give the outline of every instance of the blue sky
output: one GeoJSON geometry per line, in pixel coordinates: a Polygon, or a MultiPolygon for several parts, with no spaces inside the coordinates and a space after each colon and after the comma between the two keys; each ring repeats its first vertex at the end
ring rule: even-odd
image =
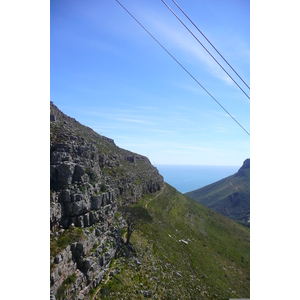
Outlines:
{"type": "MultiPolygon", "coordinates": [[[[118,146],[149,157],[153,164],[215,165],[241,165],[246,158],[250,157],[250,138],[233,120],[127,13],[116,1],[71,1],[51,0],[50,5],[50,98],[63,112],[99,133],[113,139],[118,146]]],[[[136,1],[122,0],[121,2],[151,33],[230,113],[246,130],[250,133],[250,101],[166,7],[162,1],[136,1]]],[[[186,1],[178,0],[177,2],[199,28],[246,82],[250,86],[250,1],[240,0],[186,1]]],[[[245,91],[250,95],[249,91],[179,10],[172,1],[165,1],[177,14],[245,91]]]]}

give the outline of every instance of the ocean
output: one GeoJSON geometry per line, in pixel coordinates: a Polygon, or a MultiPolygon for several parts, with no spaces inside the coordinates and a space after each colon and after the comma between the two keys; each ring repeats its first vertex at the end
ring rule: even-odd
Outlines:
{"type": "Polygon", "coordinates": [[[164,181],[171,185],[175,188],[182,193],[184,193],[192,191],[215,182],[219,180],[234,174],[239,170],[240,166],[207,166],[179,165],[155,165],[159,172],[164,178],[164,181]]]}

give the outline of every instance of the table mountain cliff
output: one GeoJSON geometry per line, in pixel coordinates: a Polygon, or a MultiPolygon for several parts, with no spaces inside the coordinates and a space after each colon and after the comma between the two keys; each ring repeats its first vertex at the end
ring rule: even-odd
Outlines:
{"type": "Polygon", "coordinates": [[[98,134],[90,128],[82,125],[74,119],[64,114],[51,101],[50,106],[50,214],[51,256],[50,260],[51,268],[51,288],[52,294],[56,294],[71,281],[76,278],[75,288],[68,292],[79,299],[83,298],[90,288],[97,286],[104,276],[106,267],[115,253],[118,231],[114,224],[114,215],[119,205],[131,204],[136,203],[143,195],[156,192],[162,188],[164,181],[156,168],[152,165],[147,157],[122,149],[115,145],[113,140],[98,134]],[[96,256],[99,263],[94,265],[96,256]]]}
{"type": "Polygon", "coordinates": [[[161,189],[163,182],[163,178],[147,157],[122,149],[116,146],[113,140],[100,135],[89,128],[62,113],[55,105],[51,102],[50,123],[51,136],[50,149],[50,167],[51,211],[50,224],[51,228],[61,225],[66,228],[73,223],[82,227],[88,226],[95,222],[99,219],[96,213],[100,207],[114,202],[116,198],[124,202],[135,203],[144,193],[151,193],[161,189]]]}

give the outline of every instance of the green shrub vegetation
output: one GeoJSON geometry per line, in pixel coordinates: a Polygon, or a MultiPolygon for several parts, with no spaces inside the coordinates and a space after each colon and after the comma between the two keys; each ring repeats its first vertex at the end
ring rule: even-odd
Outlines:
{"type": "Polygon", "coordinates": [[[101,192],[103,192],[103,193],[108,191],[107,187],[105,183],[101,183],[100,188],[101,192]]]}
{"type": "Polygon", "coordinates": [[[192,200],[188,199],[170,186],[166,185],[163,193],[156,198],[149,196],[145,197],[139,204],[145,206],[148,202],[147,209],[152,218],[152,223],[145,223],[133,232],[131,239],[135,252],[125,256],[120,251],[117,255],[116,265],[121,269],[120,273],[110,278],[106,285],[102,284],[98,299],[117,299],[121,295],[123,299],[143,299],[149,296],[152,300],[154,295],[159,299],[215,299],[250,298],[250,229],[243,226],[207,208],[192,200]]]}
{"type": "Polygon", "coordinates": [[[83,228],[77,227],[70,227],[70,228],[66,230],[56,238],[51,236],[50,241],[50,257],[54,257],[55,256],[69,245],[75,242],[81,241],[83,237],[83,228]]]}
{"type": "Polygon", "coordinates": [[[148,211],[144,207],[138,206],[121,206],[123,207],[119,207],[119,211],[122,215],[126,222],[127,226],[127,232],[126,245],[129,245],[130,242],[130,238],[133,232],[136,228],[141,226],[142,224],[152,222],[152,218],[148,211]]]}
{"type": "Polygon", "coordinates": [[[86,175],[87,173],[89,177],[89,183],[93,185],[97,182],[98,178],[95,172],[90,168],[86,168],[85,173],[86,171],[86,175]]]}
{"type": "Polygon", "coordinates": [[[61,299],[67,299],[67,296],[65,295],[65,291],[70,288],[71,284],[76,281],[76,274],[72,273],[74,274],[69,275],[66,280],[63,281],[62,285],[58,288],[56,296],[56,299],[60,300],[61,299]]]}

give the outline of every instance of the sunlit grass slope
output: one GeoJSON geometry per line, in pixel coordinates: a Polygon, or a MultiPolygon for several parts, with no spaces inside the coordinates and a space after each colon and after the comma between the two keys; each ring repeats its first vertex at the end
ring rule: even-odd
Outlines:
{"type": "Polygon", "coordinates": [[[98,294],[101,299],[143,299],[147,297],[154,299],[213,299],[250,298],[250,233],[249,229],[217,213],[186,197],[166,183],[163,191],[156,199],[153,195],[145,197],[139,204],[146,206],[153,219],[152,223],[146,224],[132,235],[132,243],[135,251],[126,257],[121,255],[116,260],[114,268],[118,270],[106,285],[102,284],[101,290],[98,294]]]}

